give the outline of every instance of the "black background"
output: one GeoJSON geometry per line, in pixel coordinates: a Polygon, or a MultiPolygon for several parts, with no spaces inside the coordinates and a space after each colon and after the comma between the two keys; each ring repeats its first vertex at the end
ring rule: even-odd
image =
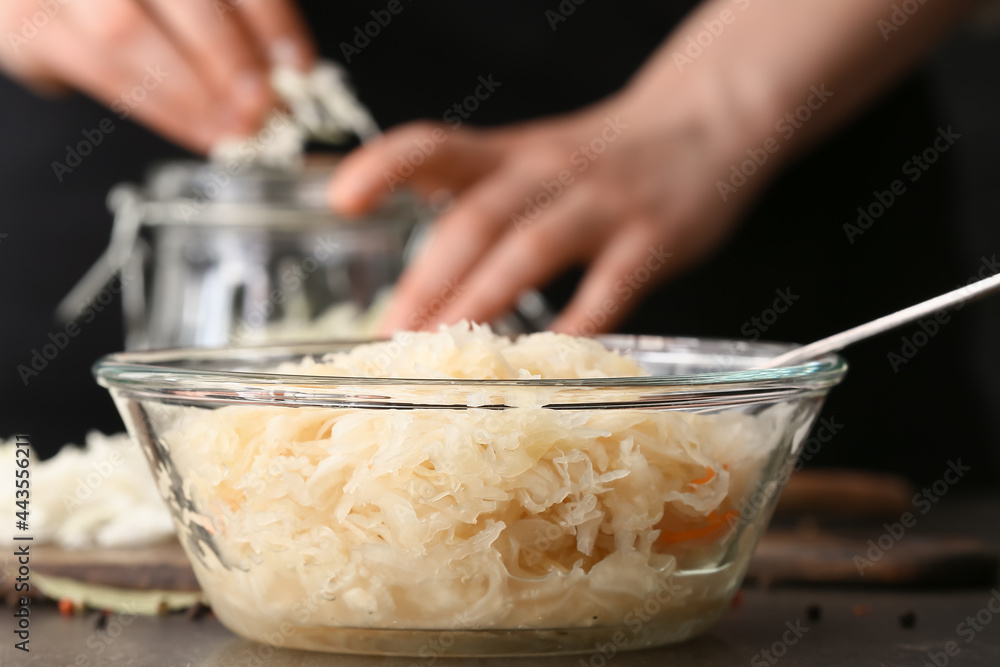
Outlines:
{"type": "MultiPolygon", "coordinates": [[[[648,298],[624,331],[739,338],[744,324],[771,306],[777,289],[789,289],[801,298],[764,334],[765,339],[807,342],[947,290],[977,274],[983,257],[1000,253],[1000,128],[1000,40],[997,29],[981,21],[964,27],[931,55],[927,64],[807,158],[790,167],[759,202],[736,234],[706,263],[648,298]],[[939,127],[951,126],[962,138],[851,246],[841,226],[902,175],[902,163],[932,144],[939,127]]],[[[85,98],[41,99],[0,78],[0,234],[0,357],[0,436],[26,431],[45,456],[66,442],[81,442],[86,430],[119,431],[122,425],[106,392],[94,383],[89,368],[99,355],[123,348],[118,301],[92,322],[25,388],[16,370],[59,329],[51,317],[54,306],[106,246],[111,223],[103,199],[113,183],[141,180],[148,162],[184,153],[85,98]],[[117,128],[59,184],[50,165],[108,116],[117,128]]],[[[553,31],[544,13],[558,2],[422,3],[403,1],[404,8],[348,65],[360,94],[385,128],[414,118],[436,118],[473,91],[479,76],[491,75],[503,85],[475,111],[470,123],[489,125],[570,110],[617,90],[689,7],[682,4],[586,2],[553,31]]],[[[845,427],[809,464],[856,466],[900,471],[925,482],[939,477],[949,458],[974,466],[969,481],[996,482],[1000,436],[1000,298],[963,308],[913,359],[894,373],[886,357],[915,326],[858,345],[845,354],[852,367],[844,384],[832,393],[825,411],[845,427]]],[[[355,27],[371,20],[368,11],[382,4],[304,2],[324,54],[342,61],[340,42],[353,40],[355,27]]],[[[556,304],[569,297],[575,274],[557,280],[546,292],[556,304]]]]}

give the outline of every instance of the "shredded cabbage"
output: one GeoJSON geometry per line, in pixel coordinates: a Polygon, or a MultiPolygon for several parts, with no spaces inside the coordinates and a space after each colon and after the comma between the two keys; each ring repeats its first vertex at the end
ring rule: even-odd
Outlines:
{"type": "Polygon", "coordinates": [[[378,135],[379,129],[368,109],[359,101],[350,86],[346,70],[335,61],[321,60],[306,74],[293,68],[280,66],[273,68],[270,74],[271,87],[292,114],[273,109],[256,135],[248,137],[230,136],[217,141],[210,149],[210,161],[216,164],[255,164],[268,167],[293,170],[302,167],[307,140],[313,138],[341,143],[352,134],[363,140],[368,140],[378,135]]]}
{"type": "Polygon", "coordinates": [[[521,336],[515,340],[494,334],[488,325],[477,325],[464,322],[436,333],[424,332],[398,332],[391,341],[360,345],[347,352],[327,354],[318,363],[309,357],[299,364],[286,364],[279,367],[280,372],[349,377],[380,377],[420,379],[435,378],[496,380],[509,379],[567,379],[638,376],[648,375],[636,361],[607,349],[596,340],[546,332],[521,336]]]}
{"type": "Polygon", "coordinates": [[[285,304],[286,315],[284,319],[268,322],[264,327],[247,327],[247,334],[240,342],[269,342],[338,339],[356,340],[372,338],[378,336],[378,326],[387,311],[391,298],[392,290],[388,286],[377,292],[370,306],[363,308],[350,301],[336,303],[311,320],[306,295],[300,293],[288,298],[285,304]]]}
{"type": "MultiPolygon", "coordinates": [[[[231,405],[216,409],[186,408],[163,440],[200,516],[185,510],[184,522],[213,532],[218,551],[194,558],[196,571],[221,618],[244,635],[259,636],[285,619],[297,626],[434,629],[574,627],[615,624],[678,573],[724,567],[723,551],[733,532],[732,516],[778,441],[788,413],[771,408],[756,416],[734,411],[706,414],[635,409],[557,410],[537,407],[442,409],[364,409],[231,405]],[[307,614],[300,613],[303,599],[317,601],[307,614]]],[[[280,368],[283,373],[419,378],[569,378],[641,375],[639,364],[590,340],[543,332],[512,340],[464,323],[436,333],[399,333],[394,339],[280,368]]],[[[711,590],[687,587],[673,595],[663,610],[722,609],[739,574],[726,573],[711,590]]]]}
{"type": "MultiPolygon", "coordinates": [[[[55,456],[45,461],[38,460],[32,450],[31,477],[30,530],[36,543],[52,542],[68,549],[138,546],[154,543],[170,537],[173,533],[170,514],[152,482],[147,461],[141,451],[126,433],[107,436],[97,431],[87,433],[85,447],[67,445],[55,456]]],[[[15,479],[14,438],[5,443],[0,442],[0,474],[5,479],[15,479]]],[[[0,487],[0,501],[5,500],[8,507],[14,507],[15,489],[13,483],[0,487]]],[[[0,543],[13,543],[13,521],[0,529],[0,543]]]]}

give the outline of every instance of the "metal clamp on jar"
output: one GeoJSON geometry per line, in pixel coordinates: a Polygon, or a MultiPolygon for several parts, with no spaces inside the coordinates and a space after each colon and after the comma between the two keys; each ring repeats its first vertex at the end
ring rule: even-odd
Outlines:
{"type": "Polygon", "coordinates": [[[407,249],[417,225],[429,217],[411,194],[400,190],[375,212],[361,219],[345,219],[334,214],[325,202],[324,190],[336,165],[336,159],[315,160],[298,170],[244,167],[234,173],[222,166],[198,162],[171,162],[152,169],[144,187],[117,185],[108,198],[116,220],[108,250],[61,303],[57,314],[68,321],[121,270],[128,349],[185,346],[228,346],[287,339],[372,337],[387,296],[402,269],[407,249]]]}

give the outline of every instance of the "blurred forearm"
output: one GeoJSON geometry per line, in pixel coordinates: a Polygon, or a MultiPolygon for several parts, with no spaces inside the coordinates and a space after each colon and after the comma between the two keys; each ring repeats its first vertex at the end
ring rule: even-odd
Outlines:
{"type": "Polygon", "coordinates": [[[631,82],[626,94],[645,102],[647,107],[664,108],[654,100],[676,90],[679,77],[693,77],[697,83],[684,89],[702,91],[700,108],[723,118],[723,142],[749,146],[774,133],[775,124],[806,101],[817,89],[825,91],[821,113],[816,113],[796,131],[793,140],[782,146],[781,157],[770,165],[775,168],[818,141],[873,100],[884,89],[911,69],[950,29],[978,3],[970,0],[709,0],[689,16],[631,82]]]}

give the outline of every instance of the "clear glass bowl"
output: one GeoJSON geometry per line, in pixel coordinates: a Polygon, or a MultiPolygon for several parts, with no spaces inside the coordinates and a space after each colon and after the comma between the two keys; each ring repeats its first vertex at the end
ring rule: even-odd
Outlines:
{"type": "Polygon", "coordinates": [[[349,342],[246,349],[133,352],[105,356],[94,368],[100,383],[109,389],[129,430],[147,454],[162,494],[171,509],[179,537],[219,620],[245,638],[280,646],[330,651],[427,657],[574,653],[641,648],[685,640],[709,628],[730,602],[824,397],[846,372],[846,362],[834,355],[799,366],[753,371],[762,360],[789,349],[786,345],[690,339],[618,336],[601,338],[604,345],[633,355],[652,375],[648,377],[558,380],[429,380],[340,378],[266,373],[284,362],[351,347],[349,342]]]}

